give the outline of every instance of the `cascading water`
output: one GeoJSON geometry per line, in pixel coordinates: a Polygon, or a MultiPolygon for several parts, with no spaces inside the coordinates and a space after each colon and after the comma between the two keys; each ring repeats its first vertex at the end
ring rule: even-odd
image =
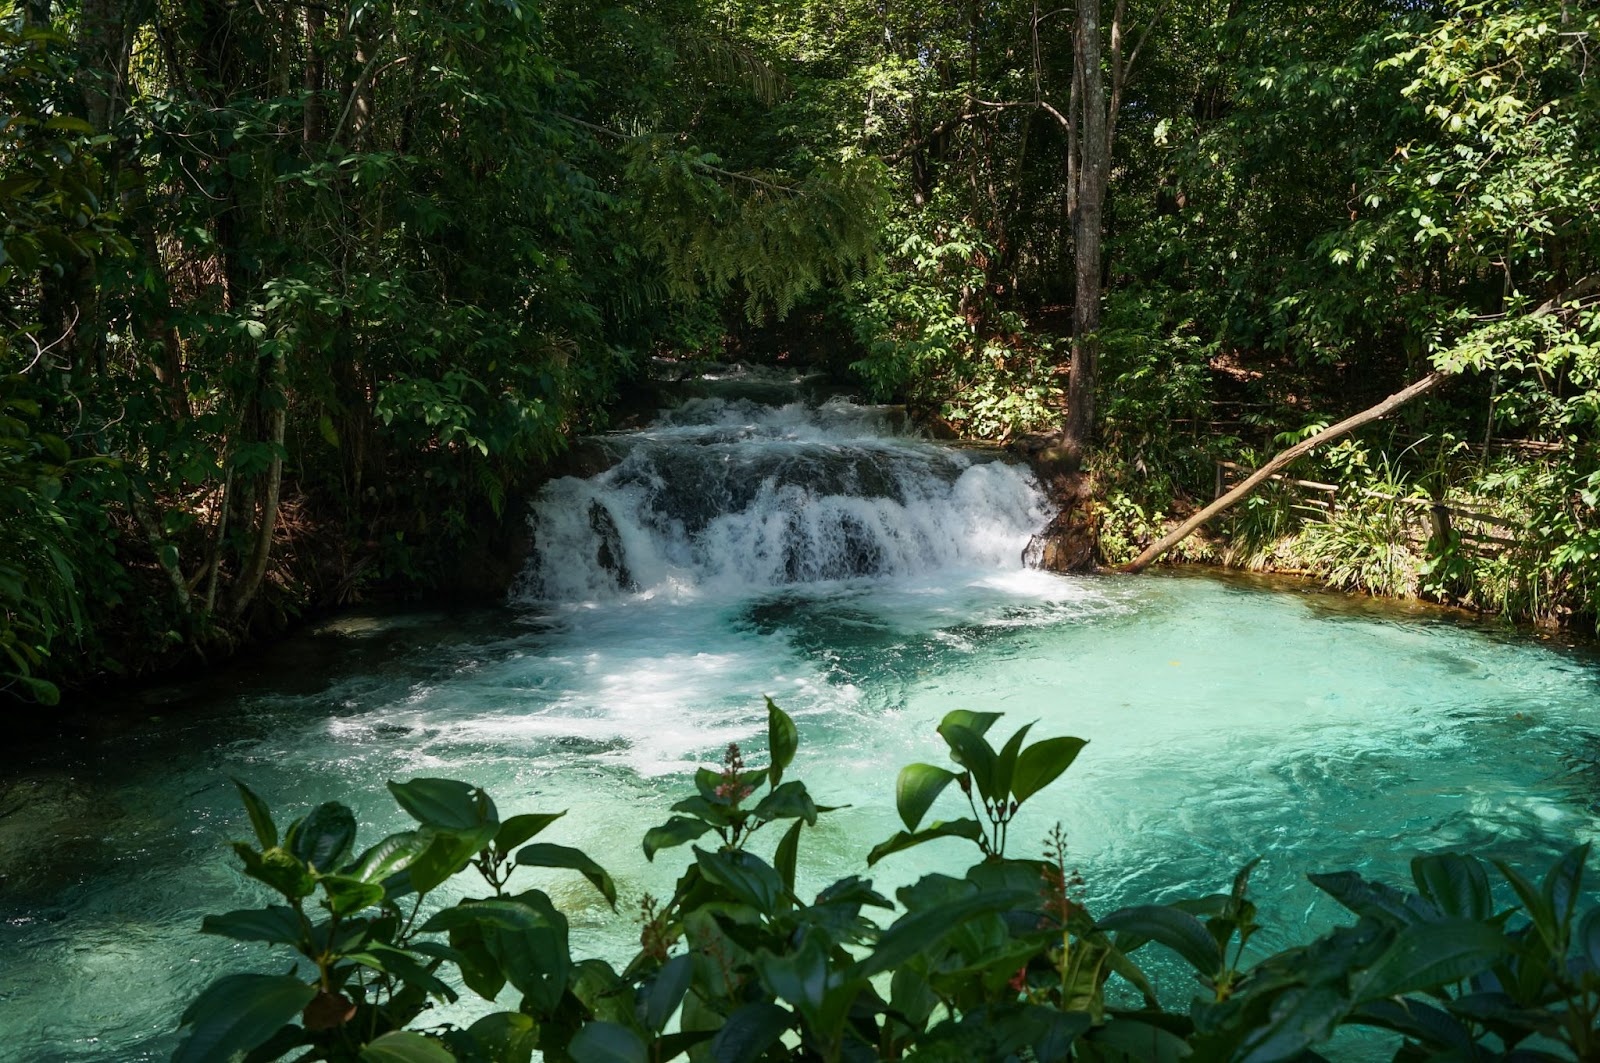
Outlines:
{"type": "MultiPolygon", "coordinates": [[[[367,841],[407,825],[383,789],[384,780],[436,775],[471,780],[494,794],[503,813],[570,810],[544,837],[586,849],[614,875],[625,904],[671,892],[684,851],[644,859],[638,840],[684,792],[686,775],[736,741],[761,763],[767,694],[797,718],[802,744],[792,770],[832,812],[801,843],[802,892],[850,874],[869,874],[884,893],[924,872],[964,867],[965,842],[939,842],[864,868],[867,849],[897,831],[893,774],[905,762],[944,760],[934,727],[950,708],[1004,711],[997,735],[1034,720],[1033,736],[1072,734],[1090,740],[1071,772],[1025,807],[1011,830],[1014,855],[1033,856],[1051,823],[1062,822],[1092,910],[1214,892],[1253,856],[1265,857],[1251,879],[1269,949],[1306,939],[1339,915],[1304,879],[1305,872],[1348,868],[1403,883],[1413,853],[1474,846],[1529,865],[1594,834],[1600,799],[1600,669],[1589,652],[1561,651],[1434,613],[1287,586],[1182,574],[1073,580],[1023,568],[1022,547],[1049,515],[1024,469],[897,433],[890,411],[811,398],[756,374],[729,374],[641,431],[604,437],[606,472],[551,482],[532,513],[537,551],[511,609],[455,613],[349,613],[219,677],[144,694],[143,711],[98,736],[16,752],[0,786],[0,1061],[123,1063],[167,1058],[181,1010],[218,973],[283,970],[275,955],[197,934],[202,914],[258,905],[265,898],[234,867],[226,842],[251,834],[229,776],[245,779],[286,821],[322,799],[349,803],[367,841]]],[[[575,950],[623,959],[637,943],[637,922],[611,911],[576,875],[527,873],[570,913],[575,950]]]]}
{"type": "Polygon", "coordinates": [[[612,469],[590,479],[566,478],[550,483],[536,502],[532,519],[536,551],[521,590],[525,598],[560,601],[612,599],[620,595],[741,594],[787,585],[863,577],[904,577],[957,568],[1013,568],[1029,538],[1049,517],[1026,469],[888,433],[885,413],[838,399],[814,407],[800,401],[766,407],[744,399],[701,398],[668,412],[651,428],[615,441],[621,457],[612,469]]]}

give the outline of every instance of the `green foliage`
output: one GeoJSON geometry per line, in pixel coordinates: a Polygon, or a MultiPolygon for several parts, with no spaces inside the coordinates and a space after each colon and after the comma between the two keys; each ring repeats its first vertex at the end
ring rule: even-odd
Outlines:
{"type": "Polygon", "coordinates": [[[14,5],[0,27],[0,88],[16,105],[0,130],[0,372],[28,412],[4,431],[21,454],[58,439],[66,451],[7,480],[16,547],[0,563],[46,585],[1,584],[8,677],[45,696],[80,642],[87,673],[111,667],[94,633],[114,629],[139,668],[177,643],[206,653],[310,605],[346,600],[369,582],[444,583],[517,525],[516,502],[574,434],[605,425],[605,406],[656,350],[712,344],[726,329],[726,304],[742,301],[751,317],[780,314],[823,284],[843,284],[872,254],[884,198],[880,164],[864,155],[816,151],[774,115],[788,104],[787,80],[750,38],[712,26],[716,5],[451,3],[233,6],[205,0],[169,9],[139,4],[108,22],[90,5],[14,5]],[[104,595],[84,593],[86,558],[104,595]]]}
{"type": "MultiPolygon", "coordinates": [[[[8,677],[47,697],[53,675],[111,669],[99,631],[141,632],[130,667],[176,644],[206,650],[376,583],[450,582],[514,523],[519,496],[573,434],[605,426],[607,402],[658,353],[712,350],[736,319],[767,321],[803,304],[845,324],[854,347],[834,353],[809,334],[794,352],[849,364],[873,394],[962,435],[1007,440],[1058,429],[1071,294],[1072,222],[1066,176],[1074,59],[1061,17],[1026,3],[616,2],[246,5],[200,0],[170,8],[135,4],[112,34],[94,5],[14,5],[0,30],[0,88],[15,105],[0,134],[0,373],[27,410],[5,438],[37,466],[9,481],[19,550],[0,564],[49,585],[3,584],[8,677]]],[[[1564,1],[1225,6],[1136,2],[1115,6],[1124,58],[1109,209],[1096,482],[1106,491],[1107,556],[1120,556],[1210,489],[1214,460],[1267,453],[1276,432],[1367,403],[1435,365],[1467,379],[1405,420],[1412,433],[1542,443],[1537,460],[1459,464],[1450,487],[1529,519],[1530,543],[1498,559],[1423,559],[1421,577],[1434,592],[1541,616],[1594,614],[1592,479],[1600,401],[1600,180],[1595,11],[1564,1]]],[[[1339,580],[1369,585],[1382,531],[1357,510],[1313,545],[1339,580]]],[[[1294,525],[1284,500],[1264,496],[1235,522],[1263,543],[1294,525]]]]}
{"type": "Polygon", "coordinates": [[[861,269],[873,252],[883,197],[880,169],[870,160],[855,159],[811,167],[801,180],[765,171],[733,173],[720,167],[721,158],[709,152],[682,151],[662,137],[636,139],[626,147],[628,177],[639,186],[644,248],[661,259],[669,287],[683,297],[724,296],[737,287],[743,290],[745,313],[755,321],[770,313],[784,318],[801,298],[826,283],[842,284],[861,269]]]}
{"type": "Polygon", "coordinates": [[[54,646],[82,640],[86,633],[81,601],[79,547],[66,518],[72,507],[62,499],[70,463],[65,442],[37,429],[38,403],[28,397],[22,377],[0,378],[0,534],[7,546],[0,558],[0,683],[19,686],[35,699],[51,704],[60,696],[54,685],[36,674],[54,646]]]}
{"type": "Polygon", "coordinates": [[[1203,485],[1211,472],[1213,461],[1232,441],[1211,432],[1208,424],[1213,388],[1209,365],[1217,345],[1200,341],[1194,320],[1168,325],[1148,292],[1125,290],[1109,298],[1102,333],[1101,373],[1108,386],[1101,411],[1103,445],[1120,460],[1141,472],[1147,489],[1155,494],[1203,485]]]}
{"type": "Polygon", "coordinates": [[[969,437],[1003,439],[1052,426],[1061,392],[1052,340],[1030,331],[1018,314],[1002,312],[985,290],[985,268],[994,252],[970,226],[941,224],[932,234],[913,224],[898,221],[885,227],[888,244],[878,268],[853,285],[844,310],[865,356],[850,366],[879,398],[899,397],[923,411],[933,413],[969,437]]]}
{"type": "Polygon", "coordinates": [[[576,1060],[856,1060],[914,1058],[1145,1059],[1294,1059],[1314,1051],[1343,1026],[1376,1027],[1401,1036],[1395,1060],[1483,1058],[1537,1045],[1547,1058],[1588,1059],[1600,1046],[1600,910],[1583,902],[1587,844],[1566,854],[1536,882],[1504,863],[1494,867],[1507,888],[1496,894],[1488,864],[1474,856],[1440,852],[1413,860],[1414,894],[1344,872],[1310,878],[1357,919],[1307,943],[1264,956],[1248,946],[1262,928],[1247,888],[1254,861],[1237,873],[1228,892],[1091,916],[1058,827],[1041,862],[1004,856],[1005,828],[1018,807],[1058,779],[1085,745],[1073,737],[1026,743],[1027,725],[996,748],[986,738],[999,713],[951,712],[939,729],[960,772],[916,764],[901,771],[896,798],[909,839],[943,836],[922,820],[952,782],[968,796],[971,838],[982,856],[962,877],[929,873],[888,900],[855,875],[829,885],[808,904],[794,890],[799,838],[823,813],[798,781],[783,779],[798,746],[793,721],[768,701],[771,764],[751,769],[732,746],[719,770],[703,769],[646,854],[716,833],[716,848],[696,847],[668,902],[645,897],[640,952],[623,968],[570,955],[566,919],[540,889],[508,889],[518,865],[579,869],[606,892],[611,880],[574,850],[529,841],[558,816],[499,817],[489,796],[465,783],[421,778],[389,788],[419,824],[352,857],[355,822],[341,805],[320,805],[281,836],[264,803],[240,784],[258,844],[235,843],[247,873],[265,883],[287,903],[206,918],[205,931],[300,954],[303,974],[229,974],[213,982],[183,1014],[187,1036],[174,1057],[383,1061],[576,1060]],[[462,988],[493,1002],[510,986],[517,1003],[468,1025],[416,1025],[430,1001],[453,1002],[462,988]],[[1162,997],[1138,961],[1150,951],[1168,953],[1193,973],[1192,989],[1162,997]],[[470,868],[492,892],[439,907],[427,895],[470,868]],[[771,863],[747,847],[755,833],[788,822],[771,863]]]}

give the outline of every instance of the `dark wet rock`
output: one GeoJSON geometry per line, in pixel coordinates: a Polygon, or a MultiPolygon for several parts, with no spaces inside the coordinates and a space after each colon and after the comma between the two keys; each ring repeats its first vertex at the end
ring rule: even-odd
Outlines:
{"type": "Polygon", "coordinates": [[[1052,446],[1028,455],[1036,476],[1051,498],[1061,508],[1046,528],[1031,539],[1023,554],[1024,563],[1032,567],[1060,573],[1088,573],[1096,570],[1098,551],[1098,516],[1094,500],[1094,486],[1090,477],[1072,468],[1072,463],[1064,459],[1059,448],[1052,446]]]}
{"type": "Polygon", "coordinates": [[[859,519],[846,514],[841,520],[842,544],[844,575],[852,577],[880,574],[884,566],[883,549],[876,536],[859,519]]]}
{"type": "MultiPolygon", "coordinates": [[[[29,772],[0,785],[0,874],[8,896],[38,902],[53,899],[83,868],[105,860],[103,840],[123,818],[122,810],[91,783],[61,771],[46,769],[29,772]]],[[[51,921],[61,918],[46,910],[42,916],[51,921]]]]}
{"type": "Polygon", "coordinates": [[[638,587],[627,564],[619,530],[612,515],[597,499],[590,502],[589,515],[590,525],[597,537],[596,561],[599,567],[612,575],[619,589],[629,592],[637,591],[638,587]]]}
{"type": "Polygon", "coordinates": [[[623,738],[612,738],[604,739],[573,735],[563,735],[554,739],[552,743],[566,755],[583,756],[596,756],[628,750],[630,742],[623,738]]]}
{"type": "Polygon", "coordinates": [[[550,471],[551,478],[570,476],[585,479],[600,475],[613,467],[621,460],[622,451],[600,438],[588,437],[575,440],[552,464],[550,471]]]}
{"type": "Polygon", "coordinates": [[[1092,518],[1081,506],[1062,510],[1043,531],[1033,537],[1024,551],[1023,561],[1031,567],[1062,573],[1085,573],[1095,571],[1098,541],[1097,528],[1092,518]]]}

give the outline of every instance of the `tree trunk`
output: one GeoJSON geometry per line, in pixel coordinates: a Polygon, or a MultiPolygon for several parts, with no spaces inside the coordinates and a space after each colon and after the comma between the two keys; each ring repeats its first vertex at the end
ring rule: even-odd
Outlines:
{"type": "Polygon", "coordinates": [[[304,32],[306,48],[306,60],[303,75],[303,87],[305,94],[303,109],[303,142],[308,145],[320,143],[323,139],[324,85],[324,62],[321,46],[322,31],[325,24],[325,10],[313,5],[304,9],[304,32]]]}
{"type": "Polygon", "coordinates": [[[257,594],[267,569],[279,515],[286,419],[286,397],[281,391],[285,359],[281,351],[272,358],[255,401],[259,404],[272,395],[275,401],[267,415],[266,436],[274,448],[274,454],[261,486],[259,507],[260,511],[255,537],[233,591],[228,612],[236,619],[241,618],[257,594]]]}
{"type": "Polygon", "coordinates": [[[1248,495],[1259,485],[1303,455],[1366,424],[1384,417],[1413,399],[1431,390],[1451,374],[1436,370],[1427,376],[1369,408],[1346,419],[1284,450],[1234,488],[1192,516],[1173,531],[1117,571],[1137,574],[1204,524],[1248,495]]]}
{"type": "Polygon", "coordinates": [[[1110,155],[1109,130],[1101,52],[1100,0],[1079,0],[1074,28],[1075,85],[1081,85],[1078,144],[1081,157],[1076,173],[1078,186],[1073,220],[1075,289],[1074,318],[1066,415],[1061,445],[1070,472],[1082,469],[1093,433],[1095,375],[1097,371],[1100,321],[1103,206],[1109,171],[1110,155]]]}
{"type": "Polygon", "coordinates": [[[127,0],[85,0],[80,11],[78,49],[80,65],[79,81],[84,103],[85,118],[97,134],[106,134],[115,121],[124,99],[131,46],[127,0]]]}

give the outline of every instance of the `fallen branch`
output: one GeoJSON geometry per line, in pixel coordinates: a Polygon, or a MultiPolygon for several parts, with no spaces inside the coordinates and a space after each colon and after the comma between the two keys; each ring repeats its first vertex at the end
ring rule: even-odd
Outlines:
{"type": "Polygon", "coordinates": [[[1138,573],[1216,516],[1227,510],[1280,470],[1316,448],[1367,424],[1380,419],[1436,386],[1450,375],[1441,371],[1435,371],[1375,405],[1329,427],[1281,452],[1235,487],[1192,516],[1173,531],[1148,548],[1134,560],[1117,568],[1121,573],[1138,573]]]}
{"type": "MultiPolygon", "coordinates": [[[[1211,503],[1127,564],[1117,567],[1119,572],[1138,573],[1214,517],[1225,511],[1281,469],[1317,447],[1387,415],[1416,397],[1430,390],[1453,373],[1437,370],[1377,404],[1334,425],[1283,451],[1234,488],[1211,503]]],[[[1600,274],[1591,274],[1582,278],[1529,313],[1526,318],[1533,320],[1567,309],[1573,302],[1600,290],[1600,274]]]]}

